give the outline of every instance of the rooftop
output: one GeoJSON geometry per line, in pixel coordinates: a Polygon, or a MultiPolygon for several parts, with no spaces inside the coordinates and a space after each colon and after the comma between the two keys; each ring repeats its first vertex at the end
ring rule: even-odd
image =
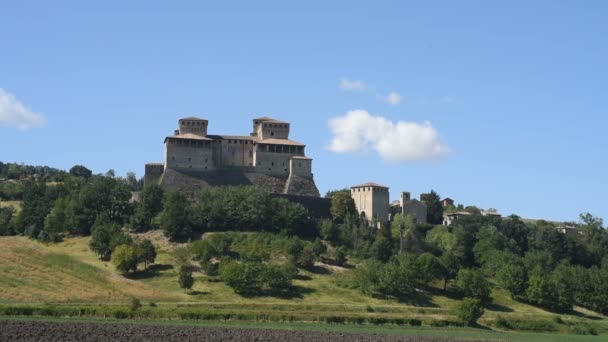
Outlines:
{"type": "Polygon", "coordinates": [[[269,144],[286,145],[305,146],[305,144],[299,143],[299,142],[288,139],[284,139],[268,138],[269,139],[259,140],[256,142],[259,144],[269,144]]]}
{"type": "Polygon", "coordinates": [[[190,133],[185,133],[177,135],[169,136],[168,135],[165,139],[165,141],[168,139],[173,138],[171,139],[199,140],[208,140],[206,141],[214,140],[207,137],[202,136],[190,133]]]}
{"type": "Polygon", "coordinates": [[[284,123],[289,123],[284,121],[283,121],[268,117],[258,117],[260,118],[255,118],[254,120],[266,122],[284,123]]]}
{"type": "Polygon", "coordinates": [[[368,182],[360,185],[353,186],[350,188],[370,187],[388,188],[388,187],[372,182],[368,182]]]}
{"type": "Polygon", "coordinates": [[[206,121],[208,120],[192,116],[190,117],[189,117],[178,119],[181,120],[193,120],[206,121]]]}

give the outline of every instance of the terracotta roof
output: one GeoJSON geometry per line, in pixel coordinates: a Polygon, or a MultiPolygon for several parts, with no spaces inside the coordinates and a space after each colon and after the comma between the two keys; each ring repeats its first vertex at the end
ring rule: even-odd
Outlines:
{"type": "Polygon", "coordinates": [[[360,185],[352,186],[351,188],[368,187],[374,187],[387,188],[388,190],[388,187],[372,182],[368,182],[360,185]]]}
{"type": "Polygon", "coordinates": [[[266,122],[284,123],[289,123],[284,121],[283,121],[268,117],[262,117],[253,119],[254,120],[266,122]]]}
{"type": "Polygon", "coordinates": [[[181,120],[196,120],[207,121],[206,119],[202,119],[197,117],[195,117],[191,116],[193,117],[189,117],[178,119],[181,120]]]}
{"type": "Polygon", "coordinates": [[[259,144],[268,144],[283,145],[287,145],[306,146],[303,144],[299,143],[299,142],[288,139],[283,139],[267,138],[269,139],[259,140],[256,142],[259,144]]]}

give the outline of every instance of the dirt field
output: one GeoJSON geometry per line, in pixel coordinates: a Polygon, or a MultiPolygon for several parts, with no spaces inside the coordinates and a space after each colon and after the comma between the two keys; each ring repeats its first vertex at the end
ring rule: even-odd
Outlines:
{"type": "Polygon", "coordinates": [[[325,341],[338,342],[370,342],[374,341],[403,342],[445,342],[451,340],[439,338],[348,334],[296,331],[262,330],[254,329],[164,326],[158,326],[131,324],[81,323],[52,322],[20,321],[0,320],[0,341],[61,341],[65,342],[72,341],[87,342],[98,341],[102,342],[109,341],[130,341],[135,342],[178,341],[183,342],[206,341],[210,342],[219,341],[255,341],[262,342],[286,341],[321,342],[325,341]]]}

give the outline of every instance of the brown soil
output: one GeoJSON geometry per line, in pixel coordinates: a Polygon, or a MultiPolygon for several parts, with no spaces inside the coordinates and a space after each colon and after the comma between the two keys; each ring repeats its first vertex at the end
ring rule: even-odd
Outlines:
{"type": "Polygon", "coordinates": [[[220,341],[259,341],[272,342],[276,341],[329,342],[370,342],[374,341],[403,342],[446,342],[451,339],[425,337],[403,336],[389,336],[369,334],[349,334],[297,331],[256,329],[195,327],[133,324],[65,322],[22,321],[0,320],[0,341],[59,341],[66,342],[70,341],[87,342],[98,341],[102,342],[109,341],[115,342],[122,341],[142,342],[171,341],[187,342],[200,341],[207,341],[211,342],[220,341]]]}

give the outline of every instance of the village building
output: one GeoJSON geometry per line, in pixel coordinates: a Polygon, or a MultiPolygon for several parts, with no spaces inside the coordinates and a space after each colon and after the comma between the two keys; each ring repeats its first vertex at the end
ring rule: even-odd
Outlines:
{"type": "Polygon", "coordinates": [[[400,193],[400,199],[397,201],[393,201],[391,205],[391,213],[393,217],[396,213],[401,213],[404,217],[408,215],[412,215],[414,219],[417,224],[427,224],[427,208],[426,204],[414,198],[413,200],[411,197],[411,193],[405,191],[400,193]]]}
{"type": "Polygon", "coordinates": [[[460,212],[448,213],[443,215],[443,225],[445,226],[449,226],[453,224],[453,222],[460,218],[473,215],[471,213],[464,211],[458,211],[460,212]]]}
{"type": "Polygon", "coordinates": [[[446,198],[440,201],[442,206],[443,207],[454,206],[454,200],[450,198],[446,198]]]}

